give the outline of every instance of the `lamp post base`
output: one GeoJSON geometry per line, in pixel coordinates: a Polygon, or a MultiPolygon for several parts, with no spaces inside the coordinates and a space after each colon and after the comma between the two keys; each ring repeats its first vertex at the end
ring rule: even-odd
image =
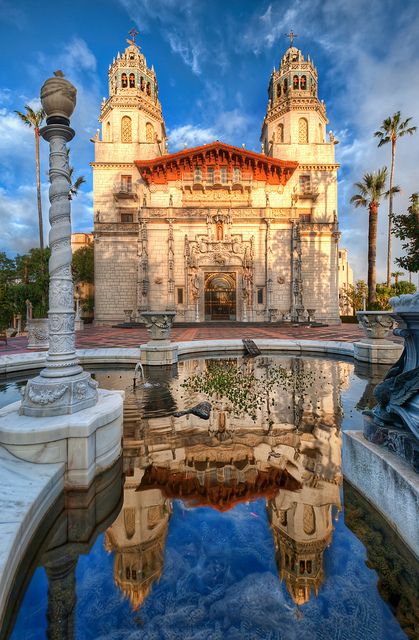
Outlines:
{"type": "Polygon", "coordinates": [[[44,417],[73,414],[78,411],[94,406],[98,399],[97,382],[91,378],[90,373],[83,371],[76,375],[64,377],[51,378],[40,375],[28,381],[24,391],[20,411],[21,415],[37,417],[44,417]]]}

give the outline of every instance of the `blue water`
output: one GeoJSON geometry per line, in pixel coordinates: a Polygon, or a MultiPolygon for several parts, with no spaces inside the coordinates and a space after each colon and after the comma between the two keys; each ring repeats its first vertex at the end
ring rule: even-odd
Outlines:
{"type": "MultiPolygon", "coordinates": [[[[377,590],[377,574],[365,566],[366,555],[364,547],[345,525],[341,512],[333,537],[333,543],[324,553],[325,580],[317,597],[312,596],[307,604],[297,607],[279,578],[275,560],[275,551],[264,500],[260,499],[249,503],[239,504],[224,514],[207,507],[187,508],[181,500],[174,501],[166,543],[163,571],[159,582],[155,582],[149,595],[139,610],[135,611],[113,581],[113,554],[105,551],[103,534],[99,537],[88,556],[80,556],[76,572],[77,596],[74,637],[78,640],[256,640],[398,640],[406,637],[387,605],[380,597],[377,590]]],[[[46,639],[47,578],[44,569],[38,568],[26,593],[11,639],[16,640],[46,639]]]]}

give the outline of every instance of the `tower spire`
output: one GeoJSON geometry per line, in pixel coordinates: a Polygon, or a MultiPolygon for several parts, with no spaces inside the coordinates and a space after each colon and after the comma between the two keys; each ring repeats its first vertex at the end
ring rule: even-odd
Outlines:
{"type": "Polygon", "coordinates": [[[291,30],[289,34],[283,34],[290,39],[290,47],[293,47],[294,39],[299,36],[292,31],[294,30],[291,30]]]}
{"type": "Polygon", "coordinates": [[[131,40],[127,39],[128,44],[137,46],[138,48],[138,44],[135,41],[136,36],[139,34],[138,30],[137,30],[134,28],[133,28],[127,33],[131,36],[131,40]]]}

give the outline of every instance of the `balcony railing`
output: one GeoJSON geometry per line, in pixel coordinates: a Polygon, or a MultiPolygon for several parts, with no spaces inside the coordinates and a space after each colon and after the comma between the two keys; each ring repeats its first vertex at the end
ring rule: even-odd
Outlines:
{"type": "Polygon", "coordinates": [[[118,199],[119,198],[131,198],[137,200],[138,198],[137,194],[133,185],[128,183],[116,183],[113,189],[114,197],[118,199]]]}
{"type": "Polygon", "coordinates": [[[301,200],[302,199],[311,199],[313,202],[317,200],[319,194],[317,190],[309,186],[305,187],[300,187],[299,191],[296,193],[297,199],[301,200]]]}
{"type": "Polygon", "coordinates": [[[200,175],[196,173],[184,173],[182,177],[182,187],[199,189],[214,188],[251,188],[252,182],[252,175],[250,172],[246,173],[242,172],[238,173],[234,172],[230,172],[214,171],[214,173],[210,174],[204,172],[200,175]]]}

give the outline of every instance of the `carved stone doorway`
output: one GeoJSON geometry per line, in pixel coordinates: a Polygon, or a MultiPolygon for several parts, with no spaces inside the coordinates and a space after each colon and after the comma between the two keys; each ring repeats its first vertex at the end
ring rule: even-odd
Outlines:
{"type": "Polygon", "coordinates": [[[219,321],[223,320],[232,321],[236,321],[236,274],[227,272],[217,272],[213,273],[205,273],[205,321],[219,321]]]}

